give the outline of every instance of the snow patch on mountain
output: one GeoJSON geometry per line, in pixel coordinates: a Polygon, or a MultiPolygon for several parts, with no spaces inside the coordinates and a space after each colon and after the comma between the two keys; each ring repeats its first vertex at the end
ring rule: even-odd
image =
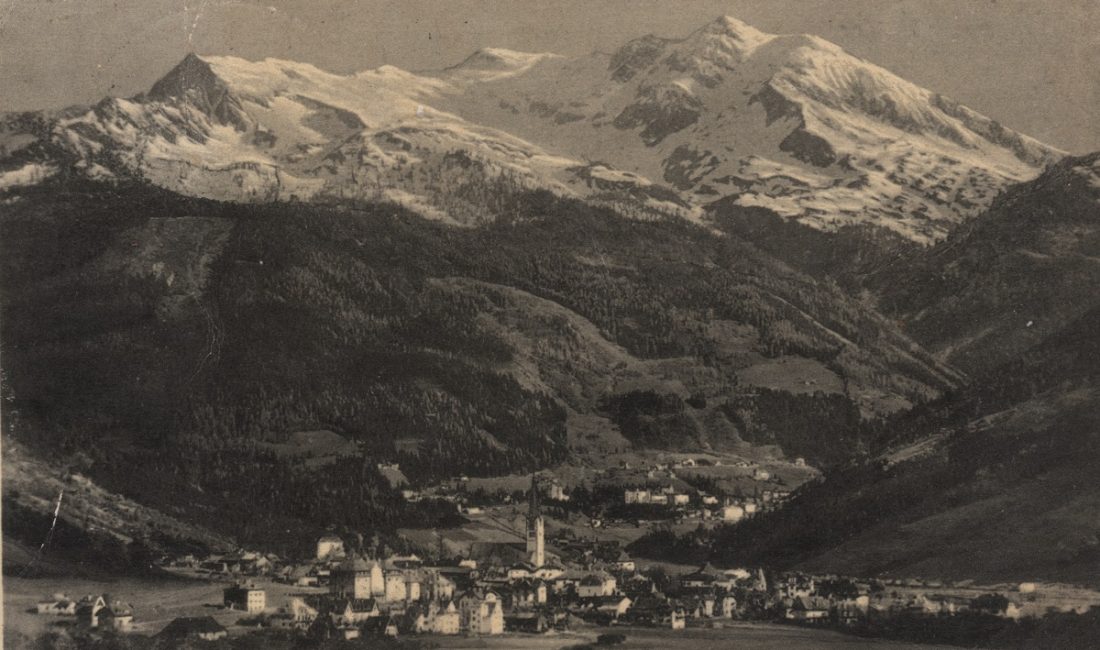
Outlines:
{"type": "Polygon", "coordinates": [[[18,168],[9,170],[0,171],[0,191],[23,186],[34,185],[54,175],[57,171],[55,167],[40,163],[28,163],[18,168]]]}
{"type": "Polygon", "coordinates": [[[457,65],[447,69],[447,76],[453,79],[466,81],[499,79],[520,74],[543,61],[562,58],[559,54],[547,53],[530,53],[498,48],[482,48],[457,65]]]}

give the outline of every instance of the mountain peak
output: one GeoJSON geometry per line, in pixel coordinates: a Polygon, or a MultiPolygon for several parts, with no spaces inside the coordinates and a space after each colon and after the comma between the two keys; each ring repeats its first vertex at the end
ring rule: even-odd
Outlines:
{"type": "Polygon", "coordinates": [[[179,97],[194,88],[208,88],[220,82],[209,63],[194,53],[188,53],[176,66],[154,84],[148,93],[149,98],[160,100],[179,97]]]}
{"type": "Polygon", "coordinates": [[[772,40],[776,36],[761,31],[731,16],[724,15],[709,23],[692,35],[697,39],[708,41],[720,40],[730,49],[736,50],[745,57],[758,47],[772,40]]]}
{"type": "Polygon", "coordinates": [[[677,57],[680,67],[693,68],[703,72],[705,76],[712,76],[715,71],[713,67],[730,69],[747,59],[760,47],[775,39],[775,35],[765,33],[730,16],[722,16],[692,33],[679,44],[677,57]]]}
{"type": "Polygon", "coordinates": [[[181,62],[153,85],[147,94],[147,98],[158,101],[179,100],[187,100],[213,119],[223,124],[232,124],[242,128],[244,123],[242,111],[237,100],[231,94],[227,85],[215,72],[209,62],[193,53],[188,53],[181,62]]]}
{"type": "Polygon", "coordinates": [[[531,53],[499,48],[487,47],[478,50],[450,70],[470,70],[496,72],[519,71],[548,58],[556,58],[560,56],[552,53],[531,53]]]}
{"type": "Polygon", "coordinates": [[[717,18],[703,28],[708,31],[717,32],[740,38],[743,40],[753,40],[768,39],[774,37],[774,35],[763,32],[748,24],[730,15],[724,15],[717,18]]]}

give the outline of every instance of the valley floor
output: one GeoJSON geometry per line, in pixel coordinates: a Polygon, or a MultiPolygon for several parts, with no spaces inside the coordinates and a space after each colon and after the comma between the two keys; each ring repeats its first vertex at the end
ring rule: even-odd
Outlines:
{"type": "Polygon", "coordinates": [[[508,634],[496,637],[433,637],[431,642],[441,649],[472,649],[500,650],[520,648],[531,650],[564,650],[576,645],[594,642],[599,634],[619,632],[627,637],[624,643],[613,647],[623,650],[662,650],[728,648],[756,650],[864,650],[872,648],[888,648],[894,650],[924,650],[947,647],[851,637],[832,631],[801,628],[770,624],[738,623],[718,629],[691,628],[677,631],[656,628],[634,627],[597,628],[558,635],[526,635],[508,634]]]}

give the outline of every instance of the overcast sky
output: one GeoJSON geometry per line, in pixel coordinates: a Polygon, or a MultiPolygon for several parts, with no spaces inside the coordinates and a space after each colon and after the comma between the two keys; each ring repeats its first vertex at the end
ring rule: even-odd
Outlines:
{"type": "Polygon", "coordinates": [[[455,63],[484,46],[573,54],[613,50],[624,41],[648,33],[679,38],[722,14],[731,15],[770,33],[815,33],[920,85],[951,96],[1013,128],[1075,153],[1100,150],[1100,0],[361,0],[0,0],[0,110],[46,108],[93,102],[107,95],[128,96],[146,89],[189,51],[205,54],[231,54],[256,59],[270,56],[309,62],[335,72],[348,72],[389,64],[412,70],[438,68],[455,63]]]}

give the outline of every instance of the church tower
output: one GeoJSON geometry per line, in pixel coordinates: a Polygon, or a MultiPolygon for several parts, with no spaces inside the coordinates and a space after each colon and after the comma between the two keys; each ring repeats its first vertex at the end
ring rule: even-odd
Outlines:
{"type": "Polygon", "coordinates": [[[536,568],[545,565],[545,523],[540,508],[540,501],[539,488],[535,475],[532,475],[531,485],[529,495],[529,506],[526,525],[526,550],[530,561],[536,568]]]}

